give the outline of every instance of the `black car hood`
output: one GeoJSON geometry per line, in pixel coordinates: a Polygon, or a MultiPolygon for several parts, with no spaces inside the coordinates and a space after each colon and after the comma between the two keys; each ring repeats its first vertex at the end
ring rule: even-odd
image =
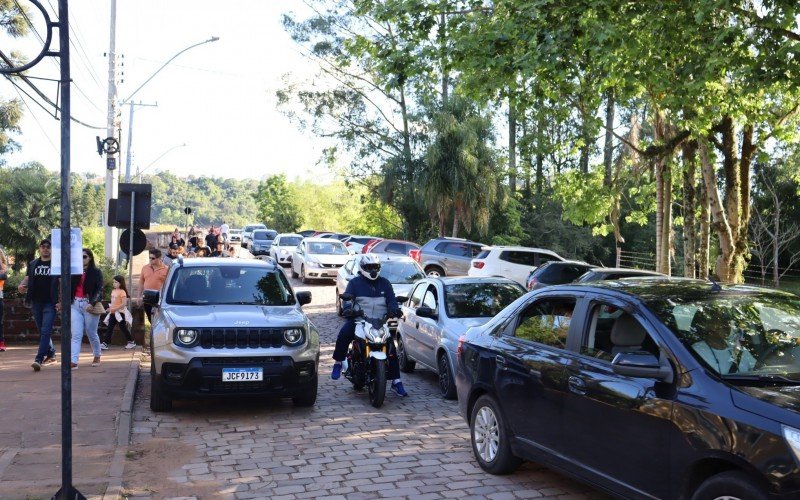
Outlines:
{"type": "Polygon", "coordinates": [[[793,386],[773,386],[765,387],[743,386],[733,387],[731,393],[734,405],[743,410],[758,414],[768,418],[781,419],[776,417],[776,407],[787,410],[787,416],[793,425],[800,425],[800,385],[793,386]],[[794,413],[793,417],[789,412],[794,413]]]}

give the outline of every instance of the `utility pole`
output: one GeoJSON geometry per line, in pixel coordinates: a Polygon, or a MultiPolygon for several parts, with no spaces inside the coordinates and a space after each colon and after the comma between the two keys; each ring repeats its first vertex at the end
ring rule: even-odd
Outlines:
{"type": "MultiPolygon", "coordinates": [[[[117,157],[117,151],[107,151],[106,163],[105,196],[106,201],[104,209],[105,235],[105,254],[106,262],[116,262],[118,253],[118,233],[117,228],[109,225],[109,201],[118,197],[118,186],[116,177],[117,157]]],[[[118,143],[117,132],[119,128],[117,122],[117,99],[115,39],[116,29],[116,0],[110,0],[110,42],[108,56],[109,65],[108,88],[107,138],[116,138],[118,143]]]]}
{"type": "Polygon", "coordinates": [[[132,147],[134,114],[135,106],[157,107],[157,103],[151,104],[141,103],[143,102],[135,103],[129,100],[129,125],[127,139],[126,167],[125,174],[125,182],[130,184],[131,180],[132,152],[132,147]]]}

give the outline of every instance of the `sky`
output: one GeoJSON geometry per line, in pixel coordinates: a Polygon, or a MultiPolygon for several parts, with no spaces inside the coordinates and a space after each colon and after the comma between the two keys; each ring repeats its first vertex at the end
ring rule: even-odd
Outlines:
{"type": "MultiPolygon", "coordinates": [[[[284,86],[283,75],[304,82],[316,75],[316,65],[306,60],[281,25],[281,14],[291,12],[302,14],[307,12],[302,0],[117,0],[116,51],[123,65],[119,69],[118,102],[125,99],[171,57],[187,47],[216,35],[220,40],[194,47],[173,60],[136,94],[133,101],[158,105],[136,107],[133,122],[131,175],[167,171],[183,178],[188,175],[259,179],[276,174],[286,174],[288,178],[329,182],[334,178],[325,165],[317,165],[325,143],[297,126],[276,109],[275,91],[284,86]]],[[[105,176],[105,158],[97,154],[95,136],[105,138],[108,112],[108,58],[110,35],[110,0],[74,0],[69,3],[71,32],[72,117],[103,129],[92,130],[73,122],[71,130],[71,171],[105,176]]],[[[23,95],[26,106],[21,124],[22,134],[15,137],[22,149],[7,158],[10,166],[36,160],[55,172],[60,169],[60,123],[23,95]]],[[[3,51],[20,50],[30,59],[38,52],[33,35],[25,42],[1,40],[3,51]]],[[[122,139],[119,172],[124,176],[129,125],[129,106],[121,108],[122,139]]],[[[58,59],[46,58],[27,75],[58,78],[58,59]]],[[[56,82],[37,80],[38,85],[54,102],[57,97],[56,82]]],[[[18,97],[15,88],[4,79],[0,84],[0,98],[18,97]]],[[[58,0],[40,0],[54,18],[58,0]]],[[[42,34],[41,16],[31,18],[42,34]]],[[[30,1],[19,0],[34,10],[30,1]]]]}

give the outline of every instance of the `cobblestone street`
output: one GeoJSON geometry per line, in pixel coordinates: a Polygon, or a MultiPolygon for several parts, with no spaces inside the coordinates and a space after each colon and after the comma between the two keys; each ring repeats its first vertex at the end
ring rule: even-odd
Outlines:
{"type": "Polygon", "coordinates": [[[316,498],[320,497],[359,498],[409,497],[417,499],[478,497],[495,498],[601,498],[590,488],[537,465],[526,463],[516,474],[495,477],[482,471],[473,459],[467,426],[458,414],[457,401],[446,401],[439,396],[436,376],[424,369],[403,377],[410,396],[403,399],[390,392],[382,409],[371,408],[365,391],[357,394],[347,380],[332,381],[329,376],[333,343],[342,320],[334,313],[334,287],[328,284],[304,286],[292,279],[297,290],[312,290],[313,301],[304,308],[320,331],[322,345],[319,394],[315,407],[307,409],[295,408],[289,400],[228,400],[178,401],[171,413],[155,414],[149,410],[149,362],[142,363],[133,419],[132,443],[127,454],[123,491],[130,498],[196,497],[201,498],[316,498]]]}

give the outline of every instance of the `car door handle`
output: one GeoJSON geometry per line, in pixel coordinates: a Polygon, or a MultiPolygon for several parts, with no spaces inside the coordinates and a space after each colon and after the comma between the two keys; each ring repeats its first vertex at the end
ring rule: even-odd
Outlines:
{"type": "Polygon", "coordinates": [[[568,385],[571,392],[582,395],[586,394],[586,385],[585,381],[578,377],[574,376],[570,376],[568,380],[568,385]]]}
{"type": "Polygon", "coordinates": [[[505,369],[507,368],[507,364],[506,359],[502,356],[498,355],[497,354],[495,358],[497,366],[501,368],[501,369],[505,369]]]}

